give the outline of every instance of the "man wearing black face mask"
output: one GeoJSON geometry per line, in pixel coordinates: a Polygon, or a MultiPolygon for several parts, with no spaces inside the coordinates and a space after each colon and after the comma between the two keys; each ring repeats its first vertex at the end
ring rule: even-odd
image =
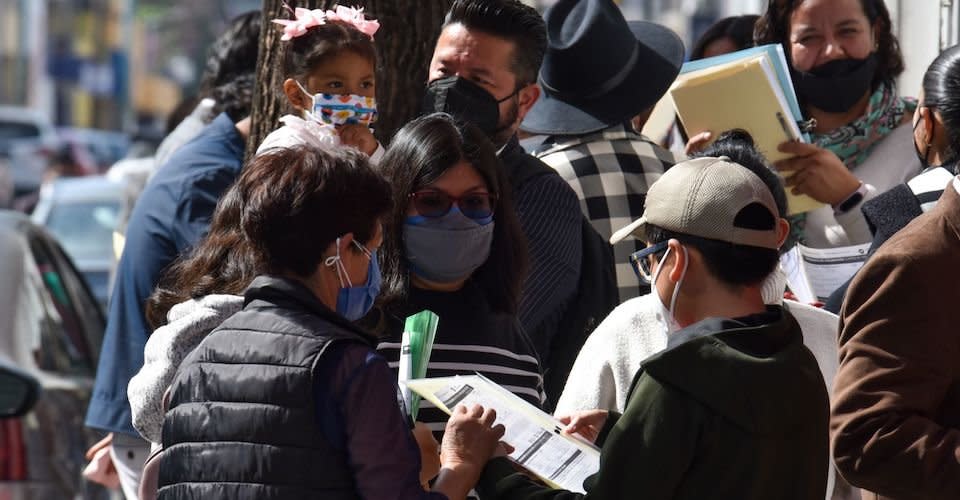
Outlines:
{"type": "Polygon", "coordinates": [[[461,120],[473,123],[482,129],[493,141],[512,181],[517,212],[530,249],[531,268],[524,285],[519,314],[521,322],[545,362],[567,306],[573,301],[580,277],[582,248],[582,217],[577,197],[568,185],[548,167],[523,151],[515,136],[519,124],[541,94],[535,79],[546,47],[546,33],[543,20],[535,10],[515,0],[456,0],[448,13],[431,62],[424,104],[424,112],[446,112],[461,120]]]}
{"type": "MultiPolygon", "coordinates": [[[[540,144],[532,148],[534,154],[561,174],[579,196],[584,214],[605,241],[626,221],[640,218],[648,186],[679,159],[639,132],[643,127],[636,122],[645,122],[677,76],[684,58],[684,46],[679,37],[668,28],[649,22],[627,22],[617,6],[606,0],[559,0],[545,14],[549,35],[548,47],[539,77],[544,93],[522,123],[521,130],[542,135],[540,144]]],[[[646,293],[650,290],[638,281],[629,262],[630,255],[644,248],[637,241],[624,241],[613,245],[620,301],[625,301],[646,293]]]]}

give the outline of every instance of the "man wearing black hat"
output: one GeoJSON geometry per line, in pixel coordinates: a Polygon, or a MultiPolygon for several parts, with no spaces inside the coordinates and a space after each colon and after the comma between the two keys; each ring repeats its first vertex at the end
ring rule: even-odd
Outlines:
{"type": "Polygon", "coordinates": [[[430,66],[424,105],[424,112],[441,111],[477,125],[491,138],[512,182],[517,213],[529,246],[531,267],[525,283],[519,313],[520,321],[545,362],[551,343],[560,328],[561,318],[576,294],[581,268],[583,218],[575,195],[568,185],[547,166],[522,150],[515,136],[518,126],[540,95],[536,80],[546,45],[546,34],[543,20],[537,11],[516,0],[456,0],[447,14],[430,66]]]}
{"type": "MultiPolygon", "coordinates": [[[[546,14],[548,45],[538,80],[543,93],[520,126],[524,132],[545,136],[541,143],[531,148],[537,157],[558,171],[578,195],[583,212],[604,239],[610,238],[614,231],[640,216],[648,188],[663,172],[677,161],[675,156],[638,132],[678,74],[684,57],[684,47],[678,36],[667,28],[651,23],[625,21],[619,9],[609,0],[559,0],[546,14]]],[[[614,244],[617,283],[621,302],[645,293],[631,268],[628,256],[642,248],[632,241],[614,244]]]]}

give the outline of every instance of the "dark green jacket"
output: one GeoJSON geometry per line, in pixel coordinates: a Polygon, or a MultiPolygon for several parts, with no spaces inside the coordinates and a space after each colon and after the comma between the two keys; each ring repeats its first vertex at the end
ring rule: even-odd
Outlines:
{"type": "MultiPolygon", "coordinates": [[[[825,496],[828,466],[828,397],[818,364],[802,342],[801,331],[795,320],[781,308],[770,307],[767,313],[742,320],[708,319],[673,334],[666,350],[648,359],[637,373],[624,415],[611,414],[598,442],[603,444],[600,471],[585,481],[586,499],[651,499],[822,500],[825,496]]],[[[585,496],[548,488],[515,471],[505,458],[489,462],[477,488],[483,499],[573,499],[585,496]]]]}

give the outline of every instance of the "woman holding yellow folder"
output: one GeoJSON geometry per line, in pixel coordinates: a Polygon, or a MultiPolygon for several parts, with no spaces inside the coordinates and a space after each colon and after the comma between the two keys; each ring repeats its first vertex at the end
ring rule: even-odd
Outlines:
{"type": "Polygon", "coordinates": [[[913,152],[911,122],[916,102],[899,97],[894,79],[904,70],[898,43],[891,30],[890,16],[883,0],[770,0],[766,11],[757,22],[754,39],[758,44],[781,43],[790,62],[792,77],[805,117],[817,120],[809,144],[794,142],[782,144],[780,150],[796,156],[777,163],[776,167],[788,177],[787,186],[796,194],[806,194],[828,206],[807,213],[792,222],[799,227],[798,239],[808,247],[831,248],[869,243],[873,237],[860,208],[864,202],[920,173],[922,167],[913,152]]]}

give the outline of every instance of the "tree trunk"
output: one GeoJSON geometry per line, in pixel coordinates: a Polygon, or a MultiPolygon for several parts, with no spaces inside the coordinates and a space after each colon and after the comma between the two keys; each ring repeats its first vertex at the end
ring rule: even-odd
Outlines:
{"type": "MultiPolygon", "coordinates": [[[[428,66],[444,15],[451,5],[453,0],[315,0],[287,0],[287,4],[293,7],[329,9],[338,3],[348,6],[365,7],[365,13],[381,22],[381,27],[375,37],[378,54],[376,77],[377,81],[378,119],[375,132],[381,143],[386,145],[395,132],[418,114],[427,76],[428,66]]],[[[261,34],[261,42],[257,65],[257,86],[253,100],[251,136],[247,146],[247,157],[250,157],[265,137],[278,126],[286,105],[281,89],[281,29],[269,20],[290,17],[283,0],[263,0],[264,29],[261,34]]]]}

